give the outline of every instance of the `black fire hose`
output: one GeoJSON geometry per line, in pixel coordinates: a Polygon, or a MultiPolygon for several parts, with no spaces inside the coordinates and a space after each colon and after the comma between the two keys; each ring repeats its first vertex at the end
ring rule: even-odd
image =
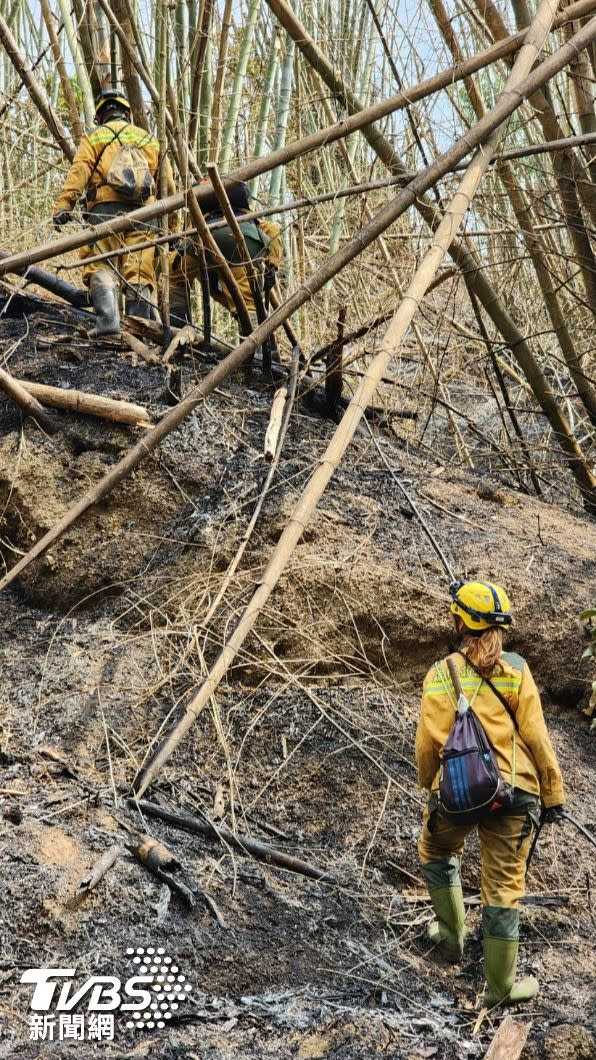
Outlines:
{"type": "MultiPolygon", "coordinates": [[[[46,271],[35,266],[31,266],[20,270],[19,276],[26,272],[28,281],[41,287],[71,304],[74,308],[83,309],[89,308],[88,292],[74,286],[46,271]]],[[[4,252],[0,252],[0,258],[4,258],[10,255],[4,252]]]]}

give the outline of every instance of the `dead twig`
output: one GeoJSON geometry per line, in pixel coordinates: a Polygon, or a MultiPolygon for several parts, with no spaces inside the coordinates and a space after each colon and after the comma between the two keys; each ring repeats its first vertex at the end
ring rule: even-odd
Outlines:
{"type": "Polygon", "coordinates": [[[221,839],[234,848],[254,856],[269,863],[318,881],[334,884],[339,883],[329,872],[276,849],[258,840],[234,832],[222,825],[216,825],[189,814],[176,812],[164,806],[141,799],[130,799],[128,804],[151,816],[156,817],[176,827],[214,839],[221,839]]]}
{"type": "Polygon", "coordinates": [[[90,871],[81,881],[70,904],[71,908],[76,908],[88,893],[100,883],[107,873],[113,866],[123,852],[123,847],[119,844],[115,844],[105,851],[94,865],[90,871]]]}

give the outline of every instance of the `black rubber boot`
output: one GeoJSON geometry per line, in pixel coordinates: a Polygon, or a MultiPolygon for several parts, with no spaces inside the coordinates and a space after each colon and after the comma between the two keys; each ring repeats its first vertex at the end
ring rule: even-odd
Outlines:
{"type": "Polygon", "coordinates": [[[120,318],[118,300],[118,291],[113,280],[112,273],[105,270],[100,270],[91,274],[89,285],[90,300],[95,312],[96,324],[88,333],[90,337],[98,337],[112,335],[120,335],[120,318]]]}
{"type": "Polygon", "coordinates": [[[126,315],[133,316],[146,320],[155,320],[155,308],[153,302],[153,289],[148,285],[140,285],[138,286],[132,286],[127,289],[125,300],[126,315]]]}

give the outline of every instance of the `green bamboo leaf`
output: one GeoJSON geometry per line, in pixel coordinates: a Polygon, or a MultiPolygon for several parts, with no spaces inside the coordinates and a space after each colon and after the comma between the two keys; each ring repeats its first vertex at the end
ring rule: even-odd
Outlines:
{"type": "Polygon", "coordinates": [[[587,622],[596,617],[596,608],[591,608],[583,611],[580,615],[580,621],[587,622]]]}

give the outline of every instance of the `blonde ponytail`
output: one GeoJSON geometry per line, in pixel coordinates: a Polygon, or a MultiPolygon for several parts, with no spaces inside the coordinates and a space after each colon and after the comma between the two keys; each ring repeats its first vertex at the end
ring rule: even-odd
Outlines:
{"type": "Polygon", "coordinates": [[[494,628],[489,628],[478,637],[466,636],[465,631],[462,649],[479,670],[484,678],[490,677],[499,661],[502,651],[502,630],[494,628]]]}

